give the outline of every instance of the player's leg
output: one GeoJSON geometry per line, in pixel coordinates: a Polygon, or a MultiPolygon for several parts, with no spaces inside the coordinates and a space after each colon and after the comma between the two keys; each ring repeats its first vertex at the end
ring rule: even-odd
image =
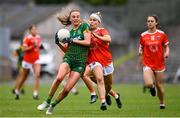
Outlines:
{"type": "Polygon", "coordinates": [[[155,77],[157,92],[157,94],[160,101],[160,109],[165,109],[165,105],[164,94],[163,82],[163,78],[164,78],[163,72],[155,72],[155,77]]]}
{"type": "Polygon", "coordinates": [[[86,66],[86,68],[82,78],[88,89],[91,95],[90,100],[90,102],[91,104],[96,102],[98,97],[96,94],[95,90],[94,89],[92,80],[90,79],[91,73],[90,67],[88,66],[86,66]]]}
{"type": "Polygon", "coordinates": [[[116,92],[112,89],[111,89],[109,93],[109,94],[115,98],[118,109],[119,108],[123,107],[122,106],[121,97],[120,99],[120,94],[116,92]]]}
{"type": "Polygon", "coordinates": [[[106,94],[108,94],[112,88],[112,82],[113,74],[108,74],[110,75],[104,76],[104,80],[105,86],[106,94]]]}
{"type": "Polygon", "coordinates": [[[47,98],[42,104],[38,105],[37,109],[42,111],[43,110],[48,107],[51,101],[51,100],[55,93],[58,88],[59,85],[62,81],[66,75],[67,74],[69,73],[70,69],[69,64],[65,63],[62,63],[59,68],[59,70],[55,80],[54,80],[52,84],[47,98]]]}
{"type": "Polygon", "coordinates": [[[97,81],[97,86],[99,94],[99,95],[101,102],[101,110],[107,110],[106,105],[105,95],[106,91],[105,90],[104,79],[103,74],[103,70],[102,66],[98,65],[96,65],[93,69],[93,73],[97,81]]]}
{"type": "Polygon", "coordinates": [[[40,77],[41,65],[37,63],[36,62],[33,66],[34,74],[35,78],[34,83],[34,88],[33,97],[34,99],[38,99],[38,95],[39,85],[40,77]]]}
{"type": "Polygon", "coordinates": [[[52,114],[52,112],[55,106],[63,100],[68,94],[78,81],[80,78],[80,73],[79,72],[71,71],[69,77],[69,78],[66,84],[63,88],[63,90],[59,93],[54,102],[52,102],[46,112],[46,114],[52,114]]]}
{"type": "MultiPolygon", "coordinates": [[[[72,94],[77,95],[78,95],[78,91],[76,86],[74,86],[71,91],[72,94]]],[[[65,78],[62,82],[63,88],[65,86],[69,78],[68,79],[69,75],[68,73],[65,78]]]]}
{"type": "Polygon", "coordinates": [[[106,76],[104,76],[105,85],[106,91],[106,101],[108,105],[111,105],[111,99],[109,95],[109,94],[115,98],[116,102],[118,108],[121,108],[122,107],[122,103],[120,99],[120,94],[116,92],[112,89],[112,84],[113,74],[112,73],[106,76]]]}
{"type": "Polygon", "coordinates": [[[75,95],[78,95],[79,93],[77,89],[77,85],[76,85],[71,89],[71,93],[75,95]]]}
{"type": "Polygon", "coordinates": [[[111,100],[111,96],[110,98],[109,93],[112,88],[112,79],[113,75],[111,74],[104,76],[104,85],[105,83],[106,96],[105,96],[107,104],[110,105],[112,104],[111,100]]]}
{"type": "Polygon", "coordinates": [[[145,87],[149,88],[150,90],[151,95],[154,96],[156,95],[156,93],[154,81],[154,72],[150,69],[152,68],[147,67],[143,67],[143,75],[144,83],[145,87]]]}
{"type": "MultiPolygon", "coordinates": [[[[15,83],[18,83],[19,79],[18,80],[20,73],[19,75],[21,66],[22,65],[18,66],[17,71],[18,72],[16,78],[15,83]]],[[[20,91],[21,94],[25,94],[25,86],[23,84],[20,91]]],[[[15,94],[15,90],[16,84],[12,90],[12,93],[15,94]]]]}
{"type": "Polygon", "coordinates": [[[27,78],[27,77],[29,73],[29,69],[28,69],[21,67],[19,74],[17,78],[15,90],[15,99],[19,99],[19,92],[23,84],[27,78]]]}

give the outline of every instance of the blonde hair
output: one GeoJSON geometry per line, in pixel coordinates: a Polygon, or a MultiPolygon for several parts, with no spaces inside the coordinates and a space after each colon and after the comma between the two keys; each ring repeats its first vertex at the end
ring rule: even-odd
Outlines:
{"type": "Polygon", "coordinates": [[[72,12],[81,12],[77,9],[63,8],[62,8],[60,12],[56,14],[57,19],[64,25],[66,26],[71,24],[70,19],[70,15],[71,17],[72,12]]]}
{"type": "Polygon", "coordinates": [[[96,18],[101,24],[101,21],[102,17],[100,12],[95,12],[97,13],[93,13],[89,16],[92,17],[96,18]]]}

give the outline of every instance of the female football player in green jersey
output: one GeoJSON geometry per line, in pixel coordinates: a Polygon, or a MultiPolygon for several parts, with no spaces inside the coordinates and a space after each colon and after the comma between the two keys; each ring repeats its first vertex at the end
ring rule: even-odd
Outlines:
{"type": "Polygon", "coordinates": [[[88,51],[90,43],[90,34],[89,25],[81,20],[80,14],[80,10],[71,10],[69,13],[64,11],[66,9],[64,9],[56,16],[63,25],[71,25],[72,27],[71,31],[70,32],[70,39],[66,40],[65,43],[59,43],[57,35],[56,36],[56,43],[65,53],[63,60],[63,63],[60,64],[59,70],[55,80],[54,81],[50,89],[49,94],[46,100],[36,108],[39,110],[43,110],[48,107],[46,114],[52,114],[54,107],[66,97],[70,91],[75,85],[83,74],[86,66],[88,51]],[[69,73],[69,79],[65,86],[64,86],[62,91],[59,93],[55,99],[55,101],[51,103],[51,99],[52,99],[59,85],[68,73],[69,73]],[[65,14],[62,13],[64,12],[65,14]]]}

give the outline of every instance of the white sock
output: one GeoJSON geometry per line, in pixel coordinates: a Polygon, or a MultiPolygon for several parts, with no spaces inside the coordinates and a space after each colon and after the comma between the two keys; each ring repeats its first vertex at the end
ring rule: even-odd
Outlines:
{"type": "Polygon", "coordinates": [[[94,91],[89,94],[93,95],[96,95],[96,92],[94,91]]]}
{"type": "Polygon", "coordinates": [[[33,94],[33,96],[37,96],[38,95],[38,91],[34,91],[33,94]]]}
{"type": "Polygon", "coordinates": [[[74,86],[71,91],[72,93],[76,93],[77,91],[77,90],[74,86]]]}
{"type": "Polygon", "coordinates": [[[19,95],[19,90],[15,89],[15,94],[19,95]]]}
{"type": "Polygon", "coordinates": [[[101,103],[105,103],[106,101],[107,100],[103,99],[102,98],[101,103]]]}
{"type": "Polygon", "coordinates": [[[165,106],[165,104],[161,103],[160,106],[165,106]]]}
{"type": "Polygon", "coordinates": [[[152,88],[154,88],[156,86],[153,84],[152,88]]]}
{"type": "Polygon", "coordinates": [[[118,94],[115,94],[115,99],[118,99],[119,98],[118,94]]]}

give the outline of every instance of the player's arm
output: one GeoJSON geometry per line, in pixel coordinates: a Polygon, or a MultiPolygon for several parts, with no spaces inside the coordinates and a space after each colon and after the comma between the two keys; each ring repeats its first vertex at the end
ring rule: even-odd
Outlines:
{"type": "Polygon", "coordinates": [[[167,58],[169,57],[170,49],[168,45],[165,45],[164,48],[165,50],[164,57],[167,58]]]}
{"type": "Polygon", "coordinates": [[[92,32],[93,35],[99,39],[109,43],[111,42],[111,38],[110,35],[105,35],[101,36],[96,33],[92,32]]]}
{"type": "Polygon", "coordinates": [[[143,48],[140,44],[138,54],[139,56],[137,64],[137,69],[138,71],[140,67],[143,66],[143,48]]]}
{"type": "Polygon", "coordinates": [[[164,34],[163,43],[165,44],[163,45],[164,51],[164,57],[167,58],[169,57],[170,51],[168,38],[166,34],[164,34]]]}
{"type": "Polygon", "coordinates": [[[23,51],[28,51],[34,48],[36,46],[32,45],[28,46],[27,45],[23,45],[22,48],[23,51]]]}
{"type": "Polygon", "coordinates": [[[68,47],[68,43],[62,44],[64,43],[59,43],[57,44],[60,49],[65,53],[67,51],[68,47]]]}
{"type": "Polygon", "coordinates": [[[24,51],[28,51],[36,47],[34,46],[36,45],[32,44],[30,45],[29,41],[31,40],[27,38],[24,38],[23,41],[22,50],[24,51]]]}
{"type": "Polygon", "coordinates": [[[86,30],[83,32],[84,38],[84,40],[73,40],[73,44],[74,43],[86,46],[90,46],[91,34],[92,33],[88,30],[86,30]]]}

